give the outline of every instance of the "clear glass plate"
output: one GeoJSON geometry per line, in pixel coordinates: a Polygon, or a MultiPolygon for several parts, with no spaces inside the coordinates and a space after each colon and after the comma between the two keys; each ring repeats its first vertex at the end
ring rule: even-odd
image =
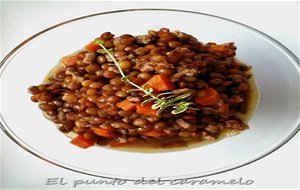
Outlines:
{"type": "Polygon", "coordinates": [[[1,62],[1,128],[13,141],[32,154],[46,161],[58,166],[85,174],[110,178],[116,177],[133,180],[142,177],[155,178],[160,177],[165,180],[206,176],[228,171],[246,165],[266,156],[280,147],[295,135],[299,129],[300,111],[300,89],[299,60],[288,49],[272,38],[257,30],[231,20],[200,13],[187,11],[155,9],[137,9],[133,10],[123,10],[96,14],[78,18],[53,26],[37,34],[26,40],[8,54],[1,62]],[[27,88],[31,85],[41,83],[45,76],[61,57],[76,51],[105,31],[110,31],[118,36],[125,33],[136,34],[144,34],[150,29],[158,29],[165,26],[173,30],[180,30],[193,35],[203,42],[235,42],[237,47],[237,58],[243,62],[253,66],[253,70],[260,92],[260,100],[255,113],[249,122],[250,128],[239,135],[221,140],[211,144],[196,148],[180,151],[156,153],[134,153],[99,147],[94,147],[87,149],[81,149],[69,144],[69,139],[57,130],[54,124],[46,119],[36,105],[30,101],[30,96],[27,92],[27,88]]]}

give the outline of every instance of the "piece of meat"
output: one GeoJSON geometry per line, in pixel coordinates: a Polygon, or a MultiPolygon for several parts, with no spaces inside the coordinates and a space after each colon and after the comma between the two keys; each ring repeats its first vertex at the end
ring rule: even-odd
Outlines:
{"type": "Polygon", "coordinates": [[[155,39],[153,36],[147,35],[137,35],[139,36],[135,36],[135,41],[140,44],[148,44],[155,39]]]}
{"type": "Polygon", "coordinates": [[[182,119],[177,119],[175,122],[180,126],[185,129],[187,129],[191,127],[191,124],[186,121],[182,119]]]}

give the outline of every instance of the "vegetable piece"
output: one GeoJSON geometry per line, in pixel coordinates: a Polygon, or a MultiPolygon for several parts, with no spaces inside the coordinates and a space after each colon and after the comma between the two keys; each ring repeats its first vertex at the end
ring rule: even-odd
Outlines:
{"type": "Polygon", "coordinates": [[[163,91],[171,90],[175,89],[175,88],[174,84],[171,83],[170,78],[166,75],[154,75],[153,77],[149,79],[146,83],[146,86],[153,89],[153,90],[158,92],[163,91]]]}
{"type": "Polygon", "coordinates": [[[157,110],[153,109],[152,108],[153,103],[148,103],[144,105],[140,104],[142,103],[137,103],[136,106],[137,110],[135,111],[139,114],[150,116],[157,116],[157,110]]]}
{"type": "Polygon", "coordinates": [[[109,138],[113,138],[115,137],[115,133],[114,130],[110,129],[103,129],[99,127],[93,127],[91,128],[95,134],[103,137],[109,138]]]}
{"type": "Polygon", "coordinates": [[[213,105],[218,103],[220,99],[220,96],[216,90],[212,88],[207,88],[205,89],[204,90],[205,93],[204,93],[203,97],[197,97],[195,98],[195,102],[203,106],[209,105],[213,105]]]}
{"type": "MultiPolygon", "coordinates": [[[[158,97],[161,96],[166,93],[163,93],[157,95],[157,96],[152,93],[154,90],[159,91],[170,90],[175,88],[174,84],[172,84],[167,76],[168,75],[157,75],[153,77],[142,86],[140,86],[135,83],[128,78],[124,73],[121,66],[122,66],[116,59],[112,53],[112,49],[107,49],[104,45],[104,41],[103,41],[99,39],[95,39],[94,43],[100,46],[103,49],[101,49],[96,52],[106,54],[112,59],[113,63],[118,69],[122,77],[123,78],[121,78],[123,82],[128,83],[135,87],[137,89],[131,89],[137,91],[141,91],[145,93],[145,97],[149,96],[150,98],[145,100],[144,102],[147,101],[155,101],[154,107],[155,106],[160,111],[157,115],[161,112],[167,107],[174,106],[172,107],[176,109],[171,112],[173,114],[178,114],[183,112],[188,109],[198,109],[196,108],[189,107],[192,103],[187,100],[188,99],[190,95],[186,96],[180,99],[183,101],[177,101],[178,97],[183,95],[176,96],[168,99],[158,97]]],[[[170,95],[170,93],[167,94],[170,95]]]]}
{"type": "Polygon", "coordinates": [[[72,56],[63,57],[62,59],[62,63],[67,66],[75,65],[76,63],[79,59],[78,55],[74,55],[72,56]]]}
{"type": "Polygon", "coordinates": [[[165,135],[165,133],[161,131],[150,130],[152,131],[149,131],[142,133],[142,135],[150,137],[160,137],[165,135]]]}
{"type": "Polygon", "coordinates": [[[81,148],[85,148],[83,149],[93,146],[96,142],[96,140],[94,139],[85,139],[83,135],[84,134],[79,134],[78,136],[72,139],[70,143],[71,143],[81,148]]]}
{"type": "Polygon", "coordinates": [[[99,48],[100,50],[100,46],[96,44],[93,42],[90,43],[85,46],[85,49],[90,52],[96,52],[99,48]]]}
{"type": "Polygon", "coordinates": [[[119,108],[123,109],[125,111],[132,111],[136,108],[136,104],[133,103],[128,100],[123,100],[125,101],[119,102],[115,105],[119,108]]]}
{"type": "Polygon", "coordinates": [[[229,48],[223,45],[211,45],[208,50],[209,52],[216,53],[220,53],[226,55],[229,53],[229,48]]]}

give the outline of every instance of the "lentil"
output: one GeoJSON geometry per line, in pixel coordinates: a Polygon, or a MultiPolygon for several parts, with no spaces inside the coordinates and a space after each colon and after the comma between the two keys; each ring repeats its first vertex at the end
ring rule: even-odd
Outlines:
{"type": "MultiPolygon", "coordinates": [[[[162,28],[158,31],[149,30],[147,35],[133,36],[127,33],[116,38],[113,33],[107,32],[101,34],[99,39],[103,40],[105,48],[112,48],[112,53],[124,73],[130,81],[145,88],[147,87],[147,81],[155,75],[165,75],[176,89],[172,92],[176,95],[191,93],[191,101],[198,110],[189,109],[178,115],[174,115],[167,109],[159,116],[136,113],[137,106],[148,97],[142,92],[127,92],[131,89],[136,89],[132,85],[121,80],[120,72],[109,55],[83,50],[76,54],[77,59],[73,65],[65,65],[48,78],[45,83],[29,87],[28,91],[32,94],[31,101],[39,103],[40,108],[50,120],[59,125],[59,130],[64,133],[72,131],[83,135],[84,139],[94,141],[103,146],[113,143],[120,143],[131,144],[143,142],[152,142],[159,143],[163,147],[169,147],[186,146],[186,140],[197,141],[204,139],[212,140],[218,137],[224,129],[240,131],[248,128],[248,125],[239,119],[238,115],[247,108],[250,86],[249,80],[252,76],[248,73],[251,67],[234,60],[236,48],[233,43],[222,44],[210,43],[204,44],[192,36],[179,31],[173,32],[166,28],[162,28]],[[219,96],[213,98],[217,100],[213,105],[198,104],[196,99],[205,99],[209,94],[207,88],[214,89],[219,96]],[[103,137],[92,130],[96,127],[105,131],[103,137]],[[123,102],[128,102],[129,107],[119,105],[123,102]]],[[[154,95],[161,93],[154,91],[154,95]]]]}

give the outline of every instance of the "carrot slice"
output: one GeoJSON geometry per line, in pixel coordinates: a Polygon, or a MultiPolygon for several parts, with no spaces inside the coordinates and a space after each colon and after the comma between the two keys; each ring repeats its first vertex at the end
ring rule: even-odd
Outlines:
{"type": "Polygon", "coordinates": [[[133,103],[127,100],[123,100],[125,101],[119,102],[115,105],[119,108],[123,109],[125,111],[132,111],[136,108],[136,104],[133,103]]]}
{"type": "Polygon", "coordinates": [[[92,129],[94,133],[100,136],[108,138],[113,138],[115,137],[115,133],[114,130],[110,129],[103,129],[99,127],[94,127],[90,128],[92,129]]]}
{"type": "Polygon", "coordinates": [[[147,87],[151,87],[153,90],[158,92],[160,91],[164,91],[176,89],[175,88],[174,84],[171,83],[169,76],[165,75],[155,75],[147,81],[146,84],[147,87]]]}
{"type": "Polygon", "coordinates": [[[62,63],[67,66],[75,65],[78,60],[79,60],[79,57],[76,55],[72,55],[74,56],[70,56],[64,57],[62,59],[62,63]]]}
{"type": "Polygon", "coordinates": [[[165,135],[165,133],[161,131],[158,131],[153,130],[146,132],[142,133],[142,135],[150,137],[160,137],[165,135]]]}
{"type": "Polygon", "coordinates": [[[136,112],[143,115],[152,116],[156,116],[157,112],[157,110],[152,109],[151,107],[153,104],[152,103],[148,103],[144,105],[140,104],[142,103],[137,103],[136,106],[137,109],[136,112]]]}
{"type": "Polygon", "coordinates": [[[93,146],[96,142],[96,140],[94,139],[88,139],[88,140],[84,138],[83,134],[79,134],[78,136],[72,139],[70,143],[71,143],[81,148],[85,148],[83,149],[93,146]]]}
{"type": "Polygon", "coordinates": [[[203,91],[205,91],[205,95],[202,97],[197,97],[195,98],[195,102],[199,104],[204,106],[209,105],[213,105],[218,103],[220,99],[220,96],[216,90],[212,88],[207,88],[203,91]]]}
{"type": "Polygon", "coordinates": [[[100,50],[100,46],[94,43],[95,42],[91,42],[85,46],[85,49],[90,52],[96,52],[99,48],[100,50]]]}

